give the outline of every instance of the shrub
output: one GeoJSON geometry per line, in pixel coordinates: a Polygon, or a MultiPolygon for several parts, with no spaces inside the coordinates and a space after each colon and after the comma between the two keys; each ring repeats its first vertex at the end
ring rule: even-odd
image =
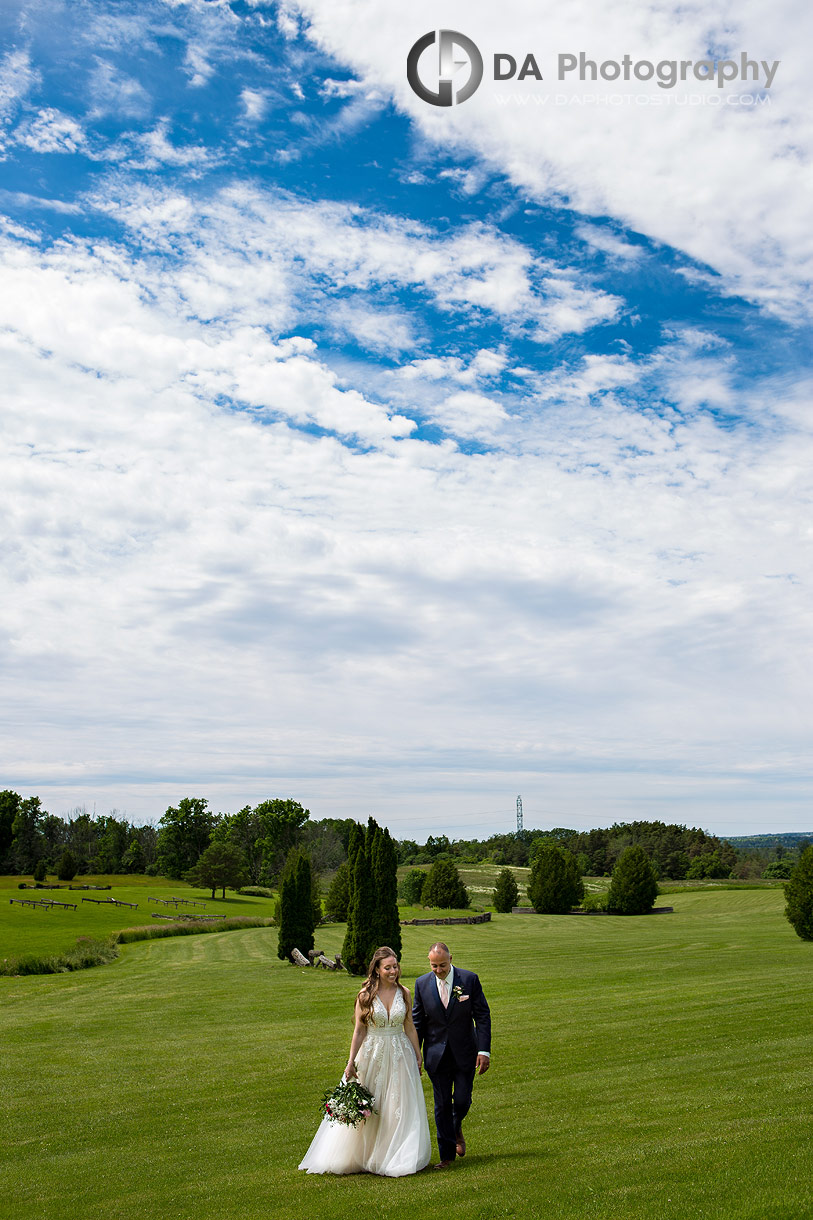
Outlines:
{"type": "Polygon", "coordinates": [[[0,975],[33,975],[63,973],[108,963],[118,957],[118,951],[112,940],[99,941],[88,938],[80,938],[75,947],[65,953],[57,955],[44,955],[28,954],[0,962],[0,975]]]}
{"type": "Polygon", "coordinates": [[[45,860],[39,860],[37,863],[33,871],[33,878],[35,882],[43,882],[46,880],[47,872],[47,868],[45,860]]]}
{"type": "Polygon", "coordinates": [[[399,886],[399,899],[406,905],[415,905],[420,903],[423,887],[427,874],[421,869],[413,868],[403,877],[399,886]]]}
{"type": "Polygon", "coordinates": [[[430,870],[426,875],[421,895],[422,904],[430,907],[458,909],[468,908],[470,902],[468,894],[455,864],[450,859],[437,859],[430,870]]]}
{"type": "Polygon", "coordinates": [[[240,895],[264,897],[269,898],[274,897],[275,891],[267,887],[261,886],[244,886],[237,891],[240,895]]]}
{"type": "Polygon", "coordinates": [[[529,899],[537,912],[543,914],[564,914],[580,902],[584,894],[584,888],[575,859],[570,852],[551,842],[542,844],[535,857],[528,886],[529,899]]]}
{"type": "Polygon", "coordinates": [[[64,849],[57,868],[57,876],[60,881],[72,881],[76,875],[78,868],[78,864],[70,849],[64,849]]]}
{"type": "Polygon", "coordinates": [[[782,879],[787,880],[792,876],[794,865],[793,859],[789,857],[784,857],[768,864],[762,872],[762,879],[782,879]]]}
{"type": "Polygon", "coordinates": [[[498,876],[493,896],[493,902],[496,912],[509,913],[518,902],[519,892],[515,876],[511,869],[505,867],[498,876]]]}
{"type": "Polygon", "coordinates": [[[646,913],[651,910],[658,893],[658,885],[652,864],[645,850],[639,845],[634,845],[627,848],[620,857],[613,871],[611,883],[607,896],[607,911],[616,914],[633,915],[646,913]]]}
{"type": "Polygon", "coordinates": [[[798,936],[805,940],[813,940],[813,845],[804,850],[790,878],[784,888],[787,902],[785,914],[798,936]]]}
{"type": "Polygon", "coordinates": [[[607,891],[601,892],[586,893],[582,901],[582,909],[586,911],[605,911],[607,908],[607,891]]]}

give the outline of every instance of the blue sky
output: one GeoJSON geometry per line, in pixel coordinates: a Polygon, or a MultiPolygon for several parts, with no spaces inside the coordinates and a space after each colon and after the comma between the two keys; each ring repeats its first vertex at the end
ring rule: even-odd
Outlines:
{"type": "Polygon", "coordinates": [[[40,796],[58,814],[82,805],[152,821],[182,795],[203,795],[224,812],[275,794],[296,796],[317,816],[376,816],[401,837],[443,830],[455,837],[512,828],[520,792],[527,826],[591,826],[655,816],[729,833],[810,828],[810,418],[811,128],[803,35],[812,21],[805,6],[631,4],[620,21],[593,0],[570,5],[449,3],[442,20],[475,39],[487,67],[480,89],[459,107],[429,106],[405,82],[408,48],[437,23],[436,6],[418,2],[402,15],[378,0],[115,0],[17,0],[0,13],[0,357],[3,363],[5,785],[40,796]],[[750,56],[779,64],[772,84],[558,81],[556,52],[584,49],[598,61],[750,56]],[[489,73],[494,52],[536,53],[544,80],[494,82],[489,73]]]}

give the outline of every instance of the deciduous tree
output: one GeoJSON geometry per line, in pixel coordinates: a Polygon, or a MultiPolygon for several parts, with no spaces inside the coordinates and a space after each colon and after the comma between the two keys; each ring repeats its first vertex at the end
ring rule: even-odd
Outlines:
{"type": "Polygon", "coordinates": [[[173,879],[179,879],[194,866],[209,844],[211,833],[215,824],[215,817],[208,808],[208,800],[201,798],[183,798],[177,807],[169,807],[160,822],[158,837],[158,862],[162,874],[173,879]]]}
{"type": "Polygon", "coordinates": [[[241,851],[232,844],[221,842],[213,842],[204,851],[197,862],[185,875],[185,879],[192,885],[202,888],[210,888],[213,900],[216,889],[221,888],[224,900],[226,888],[237,889],[247,881],[247,873],[244,858],[241,851]]]}

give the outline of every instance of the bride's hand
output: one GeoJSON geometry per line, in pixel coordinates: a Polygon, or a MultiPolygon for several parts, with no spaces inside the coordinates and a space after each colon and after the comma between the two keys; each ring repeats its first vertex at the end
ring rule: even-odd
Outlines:
{"type": "Polygon", "coordinates": [[[352,1079],[358,1077],[354,1061],[349,1061],[345,1069],[345,1078],[348,1082],[352,1079]]]}

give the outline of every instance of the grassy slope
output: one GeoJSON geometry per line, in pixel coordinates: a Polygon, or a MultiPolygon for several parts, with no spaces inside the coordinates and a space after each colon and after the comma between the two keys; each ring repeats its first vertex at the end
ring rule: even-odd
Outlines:
{"type": "MultiPolygon", "coordinates": [[[[642,919],[503,916],[484,926],[452,928],[455,959],[481,972],[491,1003],[495,1026],[494,1069],[476,1084],[475,1107],[467,1127],[471,1151],[452,1179],[429,1173],[393,1182],[364,1177],[339,1179],[303,1176],[295,1168],[316,1127],[318,1098],[341,1070],[349,1042],[354,979],[291,967],[277,960],[275,931],[256,930],[127,945],[114,965],[76,974],[0,981],[5,1156],[0,1186],[7,1214],[50,1220],[133,1220],[146,1215],[185,1220],[280,1220],[293,1216],[356,1217],[361,1210],[377,1215],[490,1220],[494,1217],[624,1220],[707,1216],[719,1220],[796,1220],[813,1215],[808,1199],[811,946],[797,940],[782,916],[781,890],[674,894],[675,915],[642,919]]],[[[429,930],[405,928],[406,982],[423,969],[429,930]]],[[[338,948],[344,929],[334,925],[319,936],[327,952],[338,948]]]]}
{"type": "Polygon", "coordinates": [[[18,878],[0,877],[0,957],[10,957],[25,953],[60,953],[72,947],[81,935],[101,939],[122,928],[164,922],[152,917],[152,911],[174,914],[189,913],[229,916],[273,916],[273,899],[237,895],[227,890],[225,899],[211,899],[211,890],[194,889],[183,882],[144,877],[116,876],[101,878],[79,877],[72,884],[112,884],[111,890],[101,892],[61,889],[47,890],[18,890],[18,878]],[[25,898],[38,899],[51,897],[60,902],[77,903],[77,910],[30,908],[10,903],[9,899],[25,898]],[[206,907],[169,907],[147,901],[150,896],[165,898],[170,895],[205,901],[206,907]],[[138,904],[138,909],[84,902],[82,897],[112,898],[138,904]]]}

